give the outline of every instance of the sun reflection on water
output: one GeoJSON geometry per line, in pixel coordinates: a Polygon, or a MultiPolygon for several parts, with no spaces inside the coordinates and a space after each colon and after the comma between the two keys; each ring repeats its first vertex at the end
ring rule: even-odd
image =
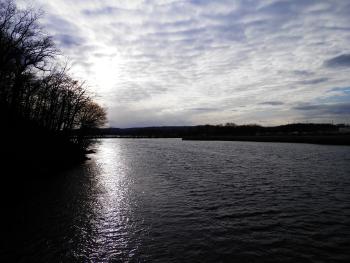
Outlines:
{"type": "Polygon", "coordinates": [[[94,180],[95,195],[92,201],[92,208],[94,215],[90,223],[94,233],[93,248],[98,248],[93,257],[109,259],[114,258],[129,257],[133,255],[123,255],[122,252],[134,250],[129,246],[135,246],[135,244],[130,244],[129,236],[132,231],[132,216],[133,214],[130,197],[130,184],[132,184],[132,180],[129,172],[130,168],[122,152],[120,144],[114,144],[112,148],[107,141],[103,141],[94,157],[97,169],[94,180]]]}

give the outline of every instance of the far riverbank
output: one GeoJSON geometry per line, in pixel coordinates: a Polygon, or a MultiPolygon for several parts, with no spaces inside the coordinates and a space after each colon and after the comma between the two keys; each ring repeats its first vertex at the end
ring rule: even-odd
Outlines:
{"type": "Polygon", "coordinates": [[[182,140],[186,140],[209,141],[243,141],[266,142],[275,142],[298,143],[308,143],[314,144],[337,145],[350,145],[350,135],[265,135],[257,136],[259,135],[253,136],[255,135],[249,136],[193,136],[183,137],[182,140]]]}

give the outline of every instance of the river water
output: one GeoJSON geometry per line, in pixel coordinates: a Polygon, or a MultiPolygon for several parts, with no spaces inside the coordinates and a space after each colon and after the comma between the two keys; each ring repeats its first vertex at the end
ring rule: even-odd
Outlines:
{"type": "Polygon", "coordinates": [[[12,211],[6,227],[6,246],[2,248],[2,256],[14,262],[216,262],[350,262],[350,189],[350,147],[284,143],[182,141],[178,139],[104,139],[96,147],[97,152],[85,163],[62,173],[31,187],[31,192],[26,194],[12,211]]]}

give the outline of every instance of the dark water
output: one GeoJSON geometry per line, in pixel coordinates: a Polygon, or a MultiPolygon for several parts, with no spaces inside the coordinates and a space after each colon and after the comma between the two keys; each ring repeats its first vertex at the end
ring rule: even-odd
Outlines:
{"type": "Polygon", "coordinates": [[[10,218],[2,228],[6,233],[6,245],[2,247],[2,255],[12,261],[35,262],[338,262],[350,260],[350,146],[328,146],[301,144],[241,142],[194,142],[171,139],[147,140],[107,139],[97,146],[98,152],[85,164],[36,185],[32,184],[30,193],[24,195],[9,215],[2,215],[10,218]]]}

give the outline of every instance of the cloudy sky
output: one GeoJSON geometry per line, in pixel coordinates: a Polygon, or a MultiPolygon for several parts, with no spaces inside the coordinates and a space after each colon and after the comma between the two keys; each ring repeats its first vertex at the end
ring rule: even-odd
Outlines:
{"type": "Polygon", "coordinates": [[[117,127],[164,125],[214,124],[227,122],[244,123],[257,123],[263,125],[284,124],[290,122],[350,122],[350,0],[313,1],[309,0],[212,0],[31,0],[16,0],[20,6],[27,5],[42,9],[45,13],[42,22],[47,32],[51,34],[64,55],[69,58],[75,76],[86,81],[99,96],[98,100],[108,109],[109,125],[117,127]]]}

